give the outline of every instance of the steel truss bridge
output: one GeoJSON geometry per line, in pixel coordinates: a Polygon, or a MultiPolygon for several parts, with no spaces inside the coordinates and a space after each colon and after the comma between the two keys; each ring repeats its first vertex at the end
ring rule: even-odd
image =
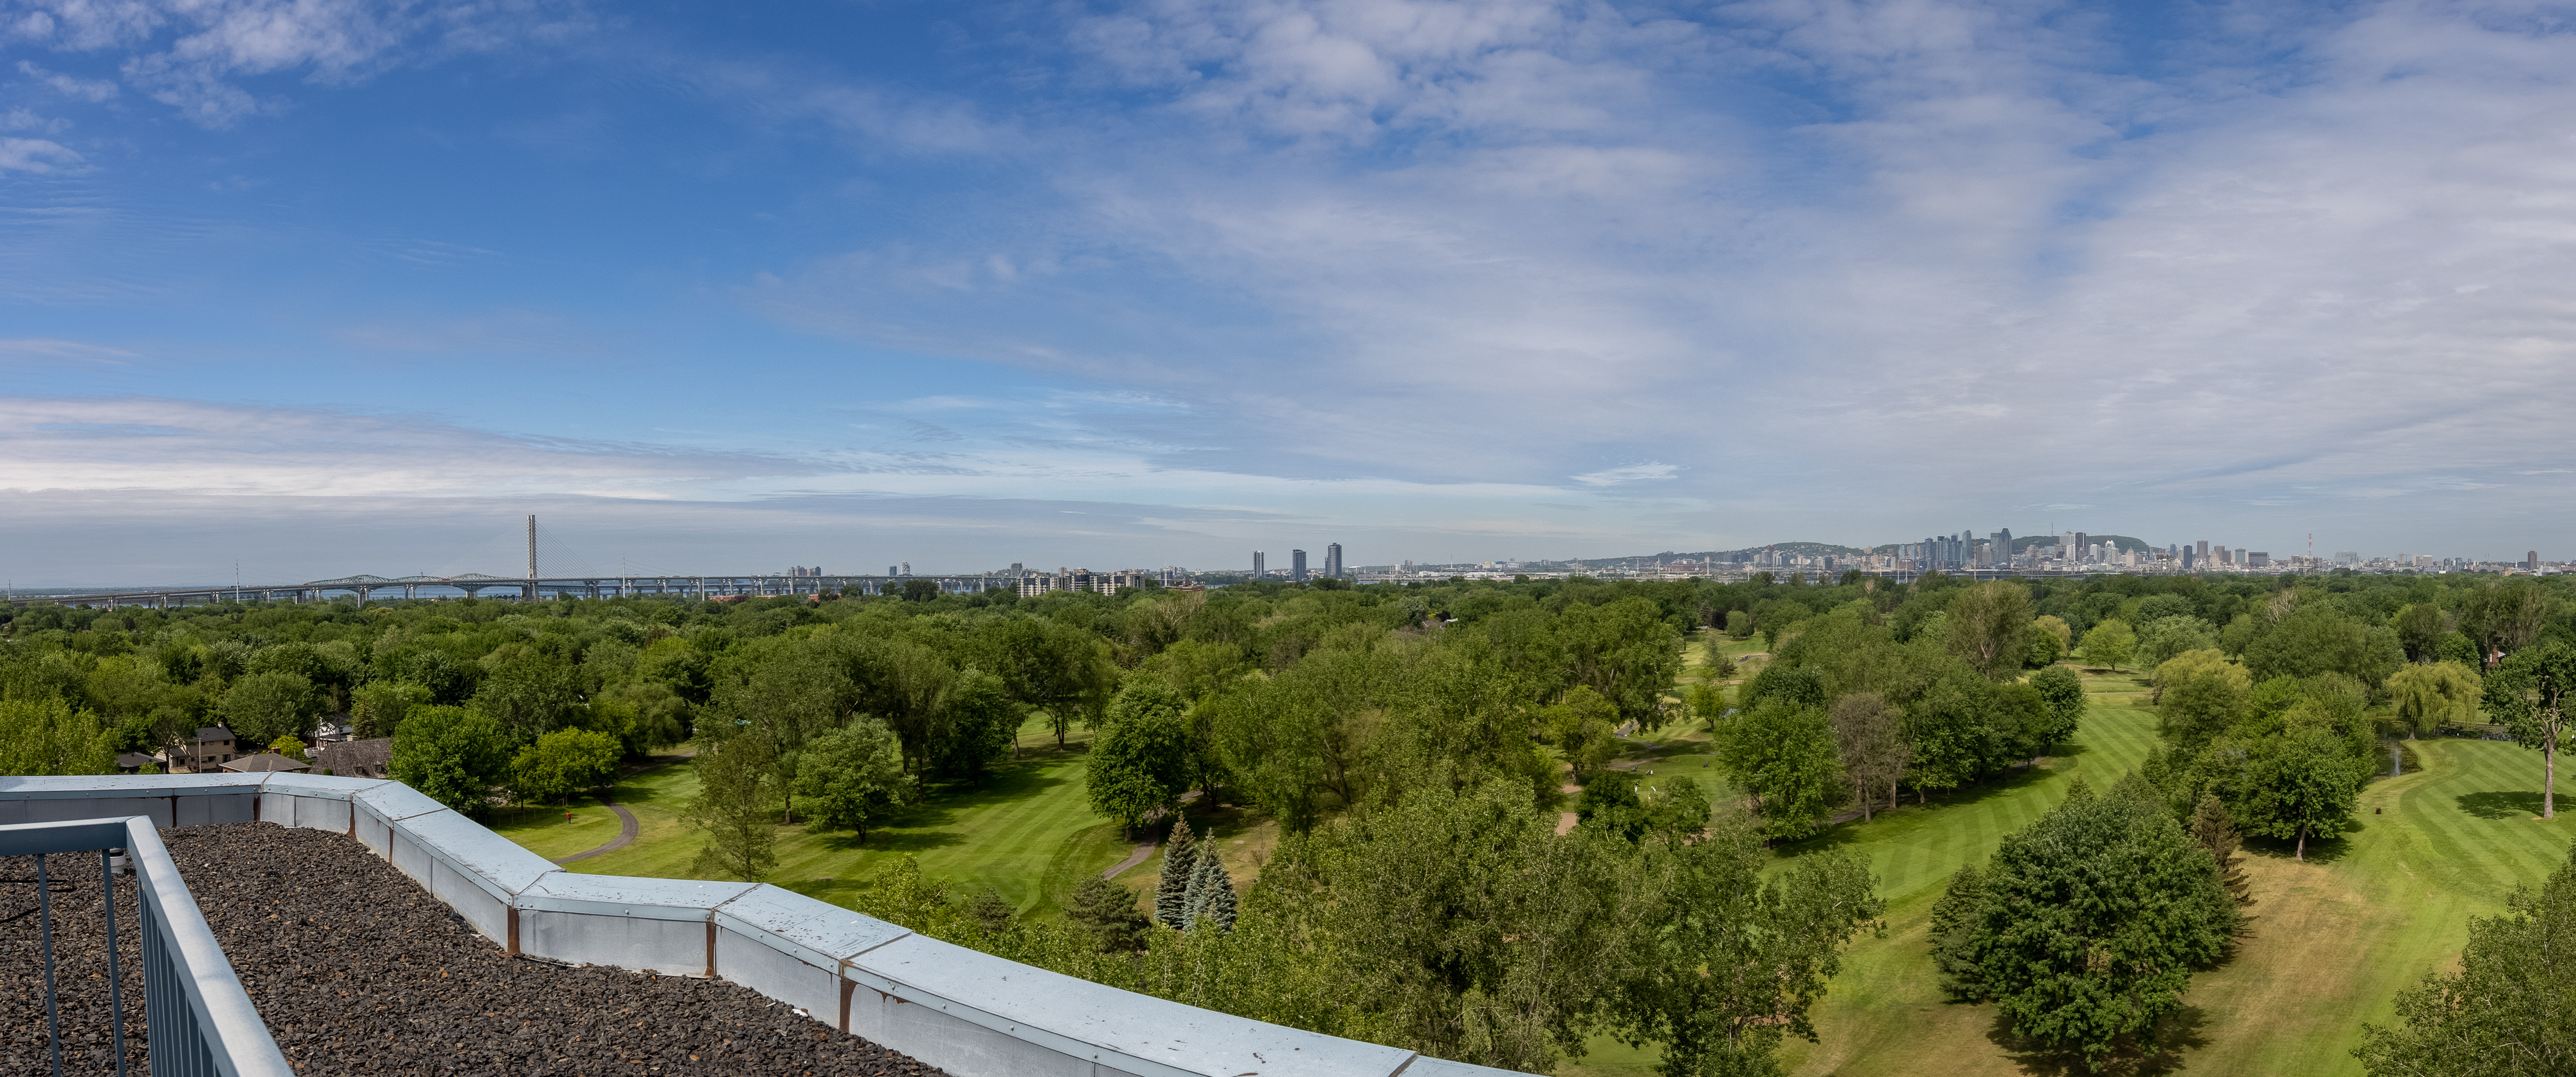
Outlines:
{"type": "Polygon", "coordinates": [[[930,581],[943,593],[975,593],[994,586],[1015,586],[1018,578],[1007,575],[892,576],[672,575],[573,577],[505,577],[471,573],[449,577],[360,575],[305,583],[133,589],[84,593],[25,593],[8,596],[10,605],[55,604],[71,606],[164,608],[238,601],[324,602],[353,594],[361,605],[380,594],[408,599],[479,596],[485,591],[505,591],[512,600],[537,601],[559,597],[598,598],[654,596],[696,600],[807,595],[855,586],[864,594],[900,592],[908,582],[930,581]]]}

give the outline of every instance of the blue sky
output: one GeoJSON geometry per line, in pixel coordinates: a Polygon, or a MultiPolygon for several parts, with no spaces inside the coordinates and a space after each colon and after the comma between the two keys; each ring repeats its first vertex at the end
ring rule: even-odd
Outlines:
{"type": "Polygon", "coordinates": [[[1227,566],[1340,540],[1356,562],[1610,555],[1796,539],[1864,543],[2011,526],[2270,548],[2566,557],[2576,230],[2576,10],[2520,4],[1325,3],[593,5],[545,0],[386,4],[323,0],[0,0],[0,565],[18,585],[268,577],[508,568],[506,535],[530,511],[583,558],[687,571],[1082,564],[1227,566]]]}

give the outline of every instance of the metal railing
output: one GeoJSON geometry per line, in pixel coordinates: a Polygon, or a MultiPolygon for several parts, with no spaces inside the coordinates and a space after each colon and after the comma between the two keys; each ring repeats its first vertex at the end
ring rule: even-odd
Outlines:
{"type": "Polygon", "coordinates": [[[141,930],[150,1072],[156,1077],[290,1077],[294,1074],[226,959],[148,817],[0,825],[0,855],[36,858],[39,925],[52,1074],[62,1074],[60,1014],[56,993],[49,858],[56,854],[96,851],[102,880],[111,1022],[118,1075],[125,1075],[124,1020],[118,962],[113,850],[123,850],[134,875],[141,930]]]}

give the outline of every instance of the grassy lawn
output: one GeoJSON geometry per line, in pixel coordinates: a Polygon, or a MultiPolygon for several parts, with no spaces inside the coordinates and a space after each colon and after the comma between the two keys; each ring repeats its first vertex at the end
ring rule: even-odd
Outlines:
{"type": "MultiPolygon", "coordinates": [[[[916,855],[925,874],[971,888],[992,887],[1025,913],[1052,914],[1086,872],[1097,872],[1125,858],[1132,844],[1091,812],[1082,795],[1084,733],[1074,733],[1067,751],[1057,752],[1052,735],[1035,722],[1022,729],[1022,759],[1001,763],[979,789],[946,788],[930,802],[872,831],[863,845],[851,833],[810,833],[801,823],[778,828],[778,868],[769,881],[836,904],[899,855],[916,855]]],[[[602,874],[680,878],[699,877],[691,868],[704,839],[685,825],[680,812],[699,789],[692,765],[680,763],[641,772],[619,784],[611,795],[639,818],[640,836],[626,849],[574,863],[567,870],[602,874]]],[[[558,808],[500,820],[495,829],[538,854],[554,858],[597,846],[616,836],[615,815],[595,803],[574,809],[569,823],[558,808]]],[[[1247,837],[1246,829],[1229,827],[1229,837],[1247,837]]]]}
{"type": "MultiPolygon", "coordinates": [[[[2183,1014],[2164,1029],[2164,1052],[2131,1072],[2356,1074],[2349,1052],[2364,1022],[2385,1022],[2395,993],[2456,960],[2470,915],[2496,915],[2517,885],[2536,883],[2567,856],[2576,823],[2538,821],[2539,756],[2506,743],[2432,739],[2412,745],[2423,771],[2372,783],[2361,796],[2361,830],[2336,843],[2311,843],[2309,861],[2293,862],[2286,847],[2249,848],[2246,866],[2255,887],[2246,936],[2230,963],[2196,978],[2183,1014]]],[[[2134,765],[2155,743],[2153,715],[2112,701],[2134,686],[2132,674],[2088,678],[2096,703],[2071,755],[1993,786],[1843,827],[1782,855],[1834,848],[1866,859],[1890,904],[1885,938],[1861,938],[1816,1014],[1820,1044],[1792,1043],[1783,1055],[1793,1073],[1809,1075],[2054,1073],[2053,1061],[2021,1052],[1991,1008],[1941,1002],[1925,942],[1929,907],[1958,865],[1989,855],[2002,836],[2054,806],[2076,774],[2104,787],[2134,765]]],[[[1568,1074],[1638,1074],[1653,1065],[1653,1055],[1604,1041],[1568,1074]]],[[[2561,796],[2561,813],[2576,807],[2576,797],[2561,796]]]]}

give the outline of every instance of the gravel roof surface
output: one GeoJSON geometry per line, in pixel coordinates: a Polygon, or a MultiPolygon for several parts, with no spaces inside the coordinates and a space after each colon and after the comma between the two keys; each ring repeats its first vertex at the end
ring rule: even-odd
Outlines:
{"type": "MultiPolygon", "coordinates": [[[[940,1071],[813,1020],[750,990],[724,981],[647,975],[603,967],[570,968],[509,957],[399,871],[346,836],[254,823],[164,831],[163,837],[248,993],[299,1074],[595,1074],[933,1075],[940,1071]]],[[[71,890],[55,893],[57,974],[64,1006],[65,1071],[109,1072],[97,861],[91,853],[54,856],[51,871],[73,877],[71,890]]],[[[0,925],[0,1074],[45,1073],[46,1046],[34,915],[0,925]]],[[[140,979],[129,883],[120,883],[119,922],[131,1054],[141,1059],[140,979]]],[[[33,906],[33,886],[0,884],[0,919],[33,906]]],[[[33,861],[24,857],[0,860],[0,878],[33,877],[33,861]]]]}

